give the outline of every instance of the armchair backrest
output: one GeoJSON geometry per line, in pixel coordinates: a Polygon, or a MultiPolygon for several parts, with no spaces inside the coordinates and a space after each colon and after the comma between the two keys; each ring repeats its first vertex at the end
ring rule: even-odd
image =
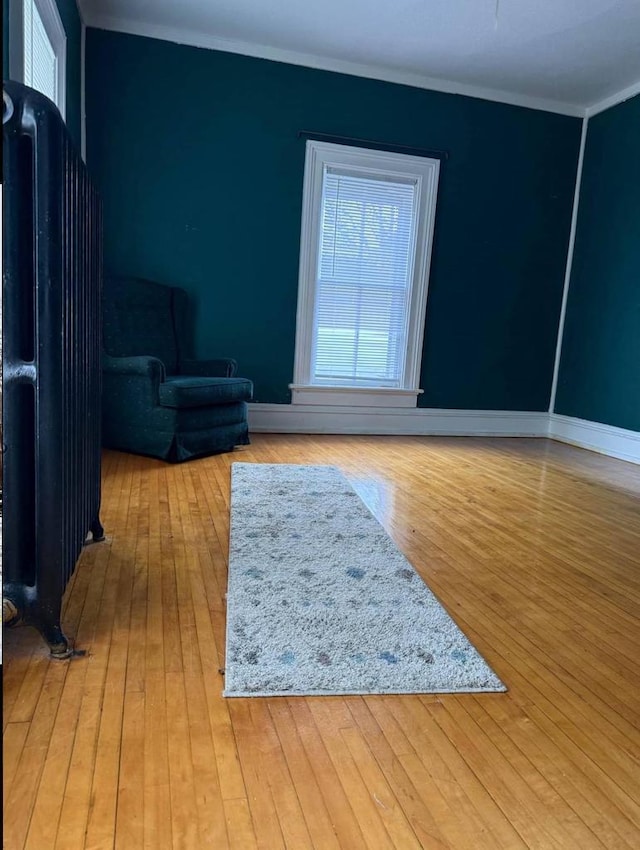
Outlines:
{"type": "Polygon", "coordinates": [[[186,294],[183,290],[137,278],[114,277],[105,279],[103,301],[103,343],[106,353],[112,356],[135,356],[142,355],[156,357],[162,361],[168,374],[177,373],[180,355],[179,338],[186,294]]]}

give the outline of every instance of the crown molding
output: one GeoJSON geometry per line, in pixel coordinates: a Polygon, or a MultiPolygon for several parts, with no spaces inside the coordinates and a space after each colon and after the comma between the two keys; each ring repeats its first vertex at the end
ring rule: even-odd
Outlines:
{"type": "Polygon", "coordinates": [[[190,46],[232,53],[279,62],[410,86],[445,93],[471,97],[521,107],[584,118],[585,108],[579,105],[507,92],[501,90],[444,80],[385,67],[358,63],[223,38],[198,31],[145,23],[121,17],[101,15],[84,5],[84,16],[87,26],[111,31],[163,40],[190,46]]]}
{"type": "Polygon", "coordinates": [[[621,103],[639,94],[640,94],[640,79],[629,86],[606,98],[587,107],[585,115],[589,118],[597,114],[621,103]]]}

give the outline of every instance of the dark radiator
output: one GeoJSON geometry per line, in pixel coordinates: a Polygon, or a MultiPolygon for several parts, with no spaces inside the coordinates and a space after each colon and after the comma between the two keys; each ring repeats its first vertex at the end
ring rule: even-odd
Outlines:
{"type": "Polygon", "coordinates": [[[3,418],[3,622],[10,626],[25,622],[39,629],[55,657],[67,657],[73,653],[60,625],[61,599],[88,534],[96,541],[104,537],[99,518],[100,492],[101,321],[100,314],[102,275],[101,210],[99,200],[56,107],[44,96],[18,83],[4,82],[3,115],[3,418]]]}

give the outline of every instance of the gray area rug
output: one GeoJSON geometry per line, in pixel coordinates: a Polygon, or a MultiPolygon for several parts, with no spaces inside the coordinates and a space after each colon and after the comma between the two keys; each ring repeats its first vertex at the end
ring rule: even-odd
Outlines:
{"type": "Polygon", "coordinates": [[[319,695],[503,691],[507,689],[465,637],[340,472],[332,466],[234,463],[232,467],[231,517],[226,649],[225,696],[319,695]]]}

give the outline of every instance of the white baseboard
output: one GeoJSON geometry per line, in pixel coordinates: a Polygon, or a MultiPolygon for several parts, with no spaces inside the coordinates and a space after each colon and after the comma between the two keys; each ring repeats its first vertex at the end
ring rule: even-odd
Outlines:
{"type": "Polygon", "coordinates": [[[548,414],[544,412],[522,412],[407,408],[342,407],[311,405],[250,403],[249,408],[249,427],[253,432],[337,434],[390,435],[521,436],[548,436],[548,414]]]}
{"type": "Polygon", "coordinates": [[[252,432],[317,434],[408,435],[539,437],[547,437],[631,462],[640,464],[640,433],[603,424],[546,412],[488,411],[414,408],[362,407],[251,403],[249,407],[249,425],[252,432]]]}
{"type": "Polygon", "coordinates": [[[640,464],[640,433],[608,425],[557,414],[549,414],[549,436],[554,439],[634,463],[640,464]]]}

